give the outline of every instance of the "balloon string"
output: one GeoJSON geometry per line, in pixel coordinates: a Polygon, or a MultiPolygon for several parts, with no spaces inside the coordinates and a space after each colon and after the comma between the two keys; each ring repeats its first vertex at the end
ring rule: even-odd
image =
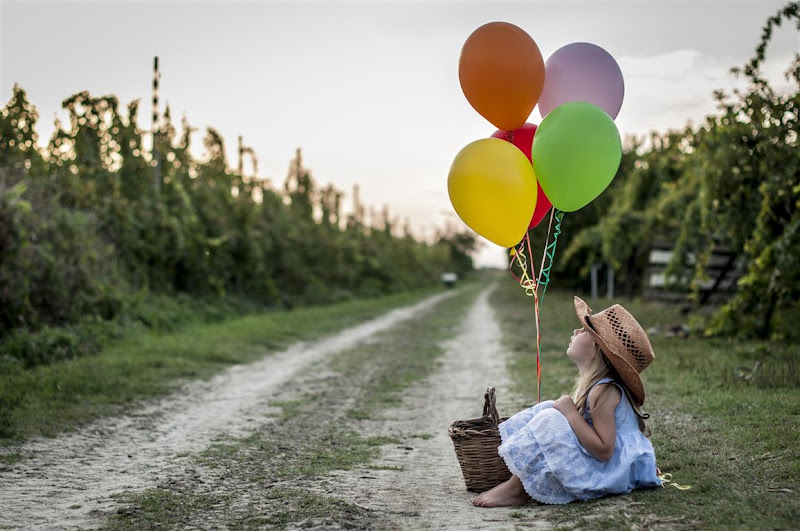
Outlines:
{"type": "MultiPolygon", "coordinates": [[[[531,255],[530,246],[530,240],[527,231],[524,239],[520,243],[517,248],[512,248],[510,252],[513,257],[509,264],[509,270],[514,277],[525,291],[527,296],[534,296],[534,302],[536,333],[537,403],[541,402],[541,360],[540,347],[541,343],[538,290],[537,282],[528,275],[528,266],[525,251],[525,245],[527,244],[529,257],[531,255]],[[515,259],[521,272],[519,277],[514,274],[513,270],[513,266],[515,259]]],[[[533,261],[531,259],[531,275],[535,277],[535,269],[533,261]]]]}
{"type": "MultiPolygon", "coordinates": [[[[541,373],[540,350],[540,345],[541,341],[540,330],[539,300],[538,293],[538,282],[537,284],[534,299],[535,321],[536,327],[537,353],[536,358],[537,380],[537,403],[541,403],[541,373]]],[[[534,265],[531,248],[529,232],[526,232],[525,239],[527,245],[529,257],[531,255],[531,271],[533,276],[535,276],[534,265]]]]}
{"type": "Polygon", "coordinates": [[[565,212],[556,209],[554,216],[556,221],[556,224],[553,230],[553,240],[545,249],[545,258],[540,269],[539,284],[542,288],[541,300],[543,301],[547,288],[550,282],[550,272],[554,262],[554,259],[558,238],[561,232],[561,223],[565,212]]]}
{"type": "Polygon", "coordinates": [[[546,251],[547,243],[549,239],[551,231],[553,219],[555,212],[556,208],[551,208],[547,233],[545,240],[545,245],[543,250],[542,259],[540,263],[540,273],[538,279],[537,277],[537,282],[540,282],[542,278],[542,267],[544,267],[546,255],[546,251]]]}

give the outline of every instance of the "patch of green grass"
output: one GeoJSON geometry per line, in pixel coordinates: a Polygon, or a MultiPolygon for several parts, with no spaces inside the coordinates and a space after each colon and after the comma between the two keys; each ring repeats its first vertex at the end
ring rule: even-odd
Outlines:
{"type": "Polygon", "coordinates": [[[371,412],[361,409],[349,409],[346,413],[347,417],[354,420],[365,420],[371,418],[371,412]]]}
{"type": "Polygon", "coordinates": [[[373,436],[367,438],[367,444],[373,446],[380,446],[390,444],[399,444],[400,440],[396,437],[386,436],[373,436]]]}
{"type": "Polygon", "coordinates": [[[21,453],[17,452],[12,452],[5,454],[0,454],[0,463],[11,465],[26,459],[26,456],[21,453]]]}
{"type": "Polygon", "coordinates": [[[180,527],[190,521],[196,514],[214,509],[230,501],[229,497],[213,493],[188,493],[159,488],[154,488],[135,494],[125,494],[114,497],[126,500],[130,505],[120,509],[109,517],[104,525],[104,529],[111,531],[120,531],[159,528],[165,526],[180,527]]]}
{"type": "MultiPolygon", "coordinates": [[[[800,394],[796,373],[800,350],[796,345],[715,338],[691,337],[687,339],[667,338],[664,331],[687,320],[676,307],[637,300],[617,300],[634,314],[646,330],[656,329],[649,335],[657,358],[642,375],[647,395],[644,410],[651,414],[652,439],[660,468],[678,483],[692,485],[687,492],[668,487],[638,490],[627,495],[566,505],[549,512],[562,529],[679,528],[716,529],[794,528],[800,512],[796,497],[800,489],[800,394]]],[[[504,344],[513,354],[511,369],[520,409],[536,402],[535,331],[533,324],[533,301],[510,280],[496,290],[492,302],[504,330],[504,344]]],[[[572,330],[580,325],[573,309],[572,295],[550,289],[540,310],[542,337],[542,400],[551,399],[570,392],[578,370],[565,354],[572,330]]],[[[602,300],[589,303],[597,312],[610,305],[612,301],[602,300]]]]}
{"type": "Polygon", "coordinates": [[[399,471],[404,471],[406,467],[399,465],[368,465],[367,468],[371,470],[378,470],[399,471]]]}
{"type": "Polygon", "coordinates": [[[19,443],[34,435],[52,436],[75,428],[101,416],[115,414],[128,410],[136,401],[167,394],[187,379],[206,378],[230,365],[249,362],[298,340],[312,339],[367,320],[391,309],[413,303],[435,291],[427,290],[372,299],[352,301],[334,305],[252,315],[219,323],[191,325],[172,335],[148,333],[126,339],[93,356],[87,356],[25,370],[11,363],[0,364],[0,446],[19,443]]]}
{"type": "Polygon", "coordinates": [[[299,411],[312,404],[312,397],[304,397],[300,399],[290,400],[272,400],[268,402],[268,406],[282,409],[281,410],[281,417],[287,417],[295,414],[299,411]]]}
{"type": "Polygon", "coordinates": [[[368,516],[369,511],[346,502],[342,499],[313,494],[300,489],[272,488],[266,493],[272,509],[268,512],[250,511],[234,518],[230,525],[230,529],[264,529],[265,527],[273,529],[281,529],[290,524],[305,521],[312,527],[316,528],[337,527],[337,522],[350,521],[368,516]]]}

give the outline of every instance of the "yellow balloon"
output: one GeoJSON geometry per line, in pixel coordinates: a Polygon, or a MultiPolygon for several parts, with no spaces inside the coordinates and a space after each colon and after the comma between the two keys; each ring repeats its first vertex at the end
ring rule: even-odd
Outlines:
{"type": "Polygon", "coordinates": [[[488,240],[505,247],[515,246],[523,237],[529,225],[536,205],[537,193],[536,178],[531,164],[523,152],[509,142],[494,138],[487,138],[470,143],[459,152],[451,166],[448,178],[448,189],[451,202],[459,217],[473,230],[488,240]]]}

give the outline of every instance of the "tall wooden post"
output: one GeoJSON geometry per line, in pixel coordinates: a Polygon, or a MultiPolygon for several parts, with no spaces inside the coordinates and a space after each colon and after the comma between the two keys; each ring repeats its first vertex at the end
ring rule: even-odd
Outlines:
{"type": "Polygon", "coordinates": [[[244,154],[243,139],[242,135],[238,135],[238,171],[239,175],[243,177],[243,156],[244,154]]]}
{"type": "Polygon", "coordinates": [[[353,184],[353,204],[354,218],[358,223],[363,224],[364,222],[364,215],[363,208],[360,201],[359,187],[358,184],[353,184]]]}
{"type": "Polygon", "coordinates": [[[157,139],[159,128],[158,101],[158,85],[160,76],[157,56],[154,56],[154,63],[152,105],[152,156],[154,163],[153,171],[155,192],[159,193],[162,179],[161,172],[160,158],[158,152],[157,139]]]}

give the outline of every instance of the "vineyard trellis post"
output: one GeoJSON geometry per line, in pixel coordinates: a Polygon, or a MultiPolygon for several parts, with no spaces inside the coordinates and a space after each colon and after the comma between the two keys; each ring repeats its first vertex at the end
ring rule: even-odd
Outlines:
{"type": "Polygon", "coordinates": [[[153,86],[152,99],[152,123],[151,127],[152,135],[152,154],[153,166],[154,188],[157,195],[160,191],[161,179],[161,166],[158,152],[157,139],[159,125],[158,124],[159,119],[158,112],[158,85],[160,76],[158,62],[158,56],[154,56],[153,86]]]}

